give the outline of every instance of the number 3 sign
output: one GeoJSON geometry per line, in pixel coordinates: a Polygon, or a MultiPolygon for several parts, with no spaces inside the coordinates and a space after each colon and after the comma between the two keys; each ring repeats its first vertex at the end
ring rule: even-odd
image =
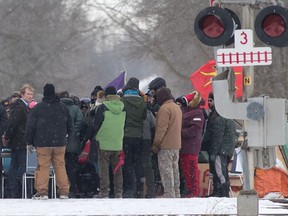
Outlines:
{"type": "Polygon", "coordinates": [[[270,65],[272,62],[272,51],[270,47],[258,47],[254,48],[253,33],[252,29],[241,29],[239,30],[235,30],[235,48],[227,49],[217,49],[217,64],[219,67],[238,66],[265,65],[270,65]]]}

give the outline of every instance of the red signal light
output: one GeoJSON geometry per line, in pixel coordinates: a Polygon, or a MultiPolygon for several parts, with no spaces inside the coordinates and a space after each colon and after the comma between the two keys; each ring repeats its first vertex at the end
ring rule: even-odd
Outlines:
{"type": "Polygon", "coordinates": [[[194,24],[194,30],[197,37],[200,41],[206,45],[211,46],[215,46],[224,45],[228,46],[234,42],[234,31],[241,28],[240,20],[236,14],[232,11],[226,8],[217,7],[213,6],[214,7],[208,7],[203,10],[196,16],[194,24]]]}
{"type": "Polygon", "coordinates": [[[204,33],[207,37],[213,38],[217,38],[219,37],[224,33],[225,29],[225,28],[222,22],[216,17],[211,15],[207,15],[209,16],[204,17],[202,23],[202,28],[201,28],[204,33]]]}
{"type": "Polygon", "coordinates": [[[285,8],[278,6],[269,6],[260,11],[258,15],[256,17],[254,26],[256,34],[261,41],[269,45],[275,46],[278,47],[283,47],[288,46],[288,31],[287,27],[288,23],[288,10],[285,8]]]}
{"type": "Polygon", "coordinates": [[[279,37],[284,34],[286,27],[287,29],[285,21],[282,16],[281,16],[277,14],[270,14],[272,15],[268,15],[263,21],[262,27],[265,34],[266,33],[268,36],[273,37],[279,37]]]}

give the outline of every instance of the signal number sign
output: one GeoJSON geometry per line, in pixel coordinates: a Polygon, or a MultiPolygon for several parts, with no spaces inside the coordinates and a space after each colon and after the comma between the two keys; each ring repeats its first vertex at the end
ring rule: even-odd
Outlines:
{"type": "Polygon", "coordinates": [[[251,85],[251,77],[244,77],[244,83],[243,81],[244,85],[251,85]]]}
{"type": "Polygon", "coordinates": [[[271,47],[253,47],[253,31],[250,29],[242,29],[238,30],[235,30],[235,48],[221,49],[217,49],[217,64],[219,67],[238,66],[264,65],[270,65],[272,62],[272,52],[271,47]]]}

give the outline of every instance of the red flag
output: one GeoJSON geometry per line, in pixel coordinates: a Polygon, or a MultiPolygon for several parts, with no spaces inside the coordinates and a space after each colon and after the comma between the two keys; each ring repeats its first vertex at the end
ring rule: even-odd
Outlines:
{"type": "Polygon", "coordinates": [[[239,98],[243,96],[243,67],[241,66],[234,66],[233,68],[232,66],[235,76],[235,94],[236,98],[239,98]]]}
{"type": "MultiPolygon", "coordinates": [[[[210,60],[193,73],[190,75],[190,79],[193,86],[195,90],[199,91],[201,93],[202,97],[206,102],[205,107],[205,109],[208,109],[208,105],[207,101],[209,93],[212,91],[212,78],[217,75],[216,65],[216,61],[214,60],[210,60]]],[[[236,66],[238,67],[233,67],[233,70],[235,74],[236,79],[235,80],[235,86],[236,90],[235,93],[236,97],[241,97],[243,93],[243,87],[242,83],[243,77],[243,67],[241,66],[236,66]]]]}
{"type": "Polygon", "coordinates": [[[190,79],[195,90],[199,91],[201,93],[202,97],[206,102],[205,107],[205,109],[208,109],[208,105],[207,100],[209,94],[212,90],[212,78],[217,75],[216,66],[216,61],[214,60],[210,60],[193,73],[191,74],[190,79]]]}

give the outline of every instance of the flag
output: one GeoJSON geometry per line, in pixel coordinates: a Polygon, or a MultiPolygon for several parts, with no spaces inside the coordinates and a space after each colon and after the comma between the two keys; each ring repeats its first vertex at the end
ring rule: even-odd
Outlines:
{"type": "MultiPolygon", "coordinates": [[[[191,83],[195,90],[199,91],[201,94],[206,103],[204,107],[206,108],[204,109],[208,109],[208,105],[207,101],[209,93],[213,91],[212,88],[212,78],[217,75],[216,62],[215,60],[210,60],[193,73],[190,76],[191,83]]],[[[235,96],[237,97],[241,97],[243,93],[243,87],[242,83],[243,77],[243,67],[241,66],[236,66],[238,67],[233,67],[233,70],[235,74],[235,89],[236,87],[235,96]]]]}
{"type": "Polygon", "coordinates": [[[214,60],[210,60],[193,73],[191,74],[190,79],[195,90],[199,91],[200,92],[202,97],[205,101],[206,102],[204,107],[205,107],[206,111],[208,109],[208,105],[207,101],[209,93],[212,91],[212,78],[217,75],[216,65],[216,61],[214,60]]]}
{"type": "Polygon", "coordinates": [[[234,66],[233,68],[232,66],[235,76],[235,94],[236,98],[239,98],[243,96],[243,67],[241,66],[234,66]]]}
{"type": "Polygon", "coordinates": [[[125,84],[126,80],[126,71],[123,71],[120,75],[104,87],[104,89],[105,89],[110,86],[114,86],[116,88],[117,92],[118,90],[123,88],[125,84]]]}

